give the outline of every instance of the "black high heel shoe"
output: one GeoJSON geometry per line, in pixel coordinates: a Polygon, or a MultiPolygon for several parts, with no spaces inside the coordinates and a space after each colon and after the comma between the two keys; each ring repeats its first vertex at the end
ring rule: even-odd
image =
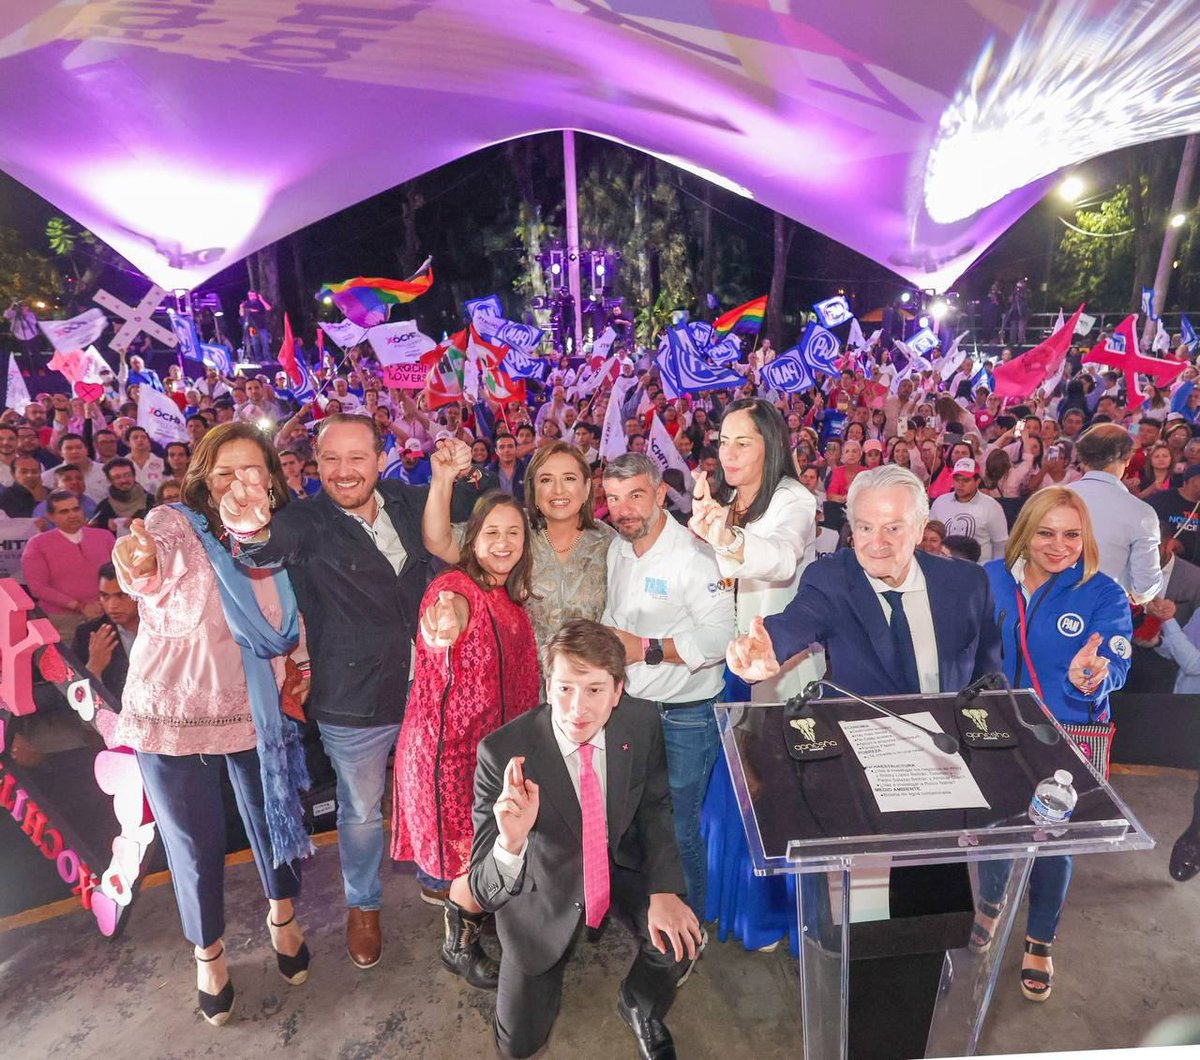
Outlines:
{"type": "MultiPolygon", "coordinates": [[[[285,955],[276,950],[277,966],[281,977],[291,985],[301,985],[307,980],[310,961],[310,953],[306,942],[302,942],[300,949],[295,955],[285,955]]],[[[277,929],[291,924],[295,919],[295,913],[288,920],[280,924],[273,923],[269,913],[267,920],[269,928],[273,927],[277,929]]]]}
{"type": "MultiPolygon", "coordinates": [[[[223,1026],[231,1016],[235,997],[234,988],[230,977],[220,992],[214,995],[198,989],[198,1003],[205,1020],[212,1026],[223,1026]]],[[[197,956],[196,960],[202,963],[208,963],[221,957],[225,953],[223,945],[221,949],[215,956],[207,958],[197,956]]]]}

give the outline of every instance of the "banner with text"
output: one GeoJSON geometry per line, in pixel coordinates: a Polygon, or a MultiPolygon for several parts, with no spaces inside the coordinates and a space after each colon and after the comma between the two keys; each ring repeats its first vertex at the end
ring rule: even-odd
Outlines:
{"type": "Polygon", "coordinates": [[[137,424],[147,431],[153,441],[161,445],[166,445],[172,442],[189,442],[184,414],[172,399],[148,386],[141,386],[139,392],[137,424]]]}

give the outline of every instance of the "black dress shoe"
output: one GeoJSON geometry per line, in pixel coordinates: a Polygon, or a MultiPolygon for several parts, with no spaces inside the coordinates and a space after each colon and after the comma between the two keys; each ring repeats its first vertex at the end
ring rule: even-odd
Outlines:
{"type": "Polygon", "coordinates": [[[631,1003],[623,984],[618,993],[618,1011],[621,1018],[634,1034],[642,1060],[676,1060],[676,1052],[671,1034],[661,1021],[643,1013],[637,1005],[631,1003]]]}
{"type": "Polygon", "coordinates": [[[1184,882],[1200,874],[1200,836],[1188,829],[1176,842],[1171,853],[1169,865],[1170,876],[1177,881],[1184,882]]]}

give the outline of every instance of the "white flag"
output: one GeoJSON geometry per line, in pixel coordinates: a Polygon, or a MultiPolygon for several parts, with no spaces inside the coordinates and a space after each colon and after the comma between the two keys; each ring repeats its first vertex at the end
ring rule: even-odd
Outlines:
{"type": "Polygon", "coordinates": [[[610,324],[595,341],[591,351],[593,356],[607,357],[613,343],[617,336],[614,328],[610,324]]]}
{"type": "Polygon", "coordinates": [[[38,322],[40,327],[56,351],[69,351],[81,349],[95,342],[100,336],[108,322],[108,318],[100,308],[92,308],[79,315],[67,320],[55,320],[38,322]]]}
{"type": "Polygon", "coordinates": [[[1063,309],[1060,307],[1058,316],[1052,330],[1052,334],[1059,332],[1065,325],[1065,319],[1063,309]]]}
{"type": "Polygon", "coordinates": [[[406,320],[377,325],[367,331],[367,338],[381,366],[416,362],[421,355],[436,348],[437,344],[433,339],[425,335],[418,330],[416,321],[406,320]]]}
{"type": "Polygon", "coordinates": [[[1082,336],[1089,334],[1096,322],[1096,317],[1085,313],[1081,313],[1075,327],[1075,333],[1082,336]]]}
{"type": "Polygon", "coordinates": [[[31,401],[27,385],[20,371],[15,355],[10,355],[8,364],[7,381],[6,407],[23,414],[31,401]]]}
{"type": "Polygon", "coordinates": [[[349,320],[344,320],[339,322],[321,322],[320,327],[338,347],[347,350],[363,341],[367,334],[367,329],[349,320]]]}
{"type": "Polygon", "coordinates": [[[1157,330],[1152,345],[1152,350],[1156,352],[1170,351],[1170,336],[1163,324],[1161,316],[1157,320],[1157,330]]]}
{"type": "Polygon", "coordinates": [[[608,461],[626,452],[628,447],[621,407],[626,394],[635,381],[632,377],[627,378],[620,375],[615,381],[611,391],[604,421],[599,449],[601,459],[608,461]]]}
{"type": "Polygon", "coordinates": [[[684,488],[681,494],[671,490],[681,510],[685,512],[691,512],[691,489],[692,483],[691,470],[675,445],[674,441],[656,413],[652,419],[645,452],[659,465],[660,471],[664,472],[669,469],[682,471],[684,488]]]}
{"type": "Polygon", "coordinates": [[[852,317],[847,338],[847,349],[860,350],[866,347],[868,344],[864,336],[857,317],[852,317]]]}
{"type": "Polygon", "coordinates": [[[137,424],[147,431],[153,441],[163,446],[172,442],[188,442],[188,436],[185,418],[182,412],[172,399],[149,386],[141,386],[139,392],[137,424]]]}

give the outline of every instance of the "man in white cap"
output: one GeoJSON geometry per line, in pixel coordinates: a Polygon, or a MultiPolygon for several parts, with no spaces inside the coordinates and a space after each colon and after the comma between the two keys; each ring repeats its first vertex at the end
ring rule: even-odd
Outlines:
{"type": "Polygon", "coordinates": [[[980,474],[976,460],[964,457],[955,463],[953,469],[953,492],[936,498],[930,509],[930,518],[942,522],[946,528],[946,536],[964,536],[972,538],[980,545],[981,553],[980,562],[984,563],[1003,556],[1008,536],[1007,521],[1003,510],[996,500],[980,491],[980,474]]]}

